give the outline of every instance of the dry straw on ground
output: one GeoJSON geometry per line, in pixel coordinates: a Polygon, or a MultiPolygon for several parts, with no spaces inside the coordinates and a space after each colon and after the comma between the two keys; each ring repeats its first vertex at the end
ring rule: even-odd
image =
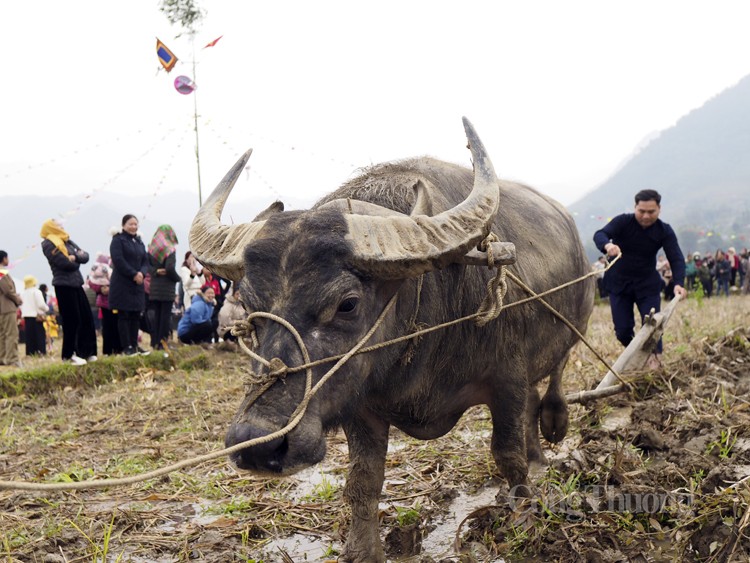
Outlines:
{"type": "MultiPolygon", "coordinates": [[[[572,404],[570,433],[562,444],[547,448],[550,467],[534,469],[536,500],[524,505],[510,502],[489,454],[490,421],[486,408],[473,408],[447,437],[424,443],[393,431],[382,503],[382,534],[391,559],[409,561],[492,561],[502,556],[561,561],[626,561],[645,560],[745,561],[750,553],[750,487],[745,479],[750,469],[750,346],[748,326],[750,298],[735,296],[682,303],[667,328],[664,370],[641,374],[632,392],[584,406],[572,404]]],[[[149,561],[312,561],[336,558],[349,518],[341,497],[347,462],[345,439],[339,434],[331,436],[326,462],[291,479],[268,480],[237,472],[221,459],[153,481],[116,489],[48,494],[0,491],[0,562],[149,561]]],[[[0,479],[59,481],[132,475],[222,447],[224,431],[241,398],[244,357],[233,353],[184,348],[170,361],[111,361],[101,373],[60,375],[59,362],[37,361],[32,367],[44,376],[24,394],[19,384],[2,387],[9,396],[0,401],[0,479]],[[104,382],[113,372],[117,380],[104,382]]],[[[605,371],[585,346],[576,347],[566,373],[566,392],[593,388],[605,371]]],[[[608,309],[597,305],[587,337],[611,361],[622,349],[613,339],[608,309]]],[[[11,374],[6,368],[0,376],[6,384],[11,374]]]]}

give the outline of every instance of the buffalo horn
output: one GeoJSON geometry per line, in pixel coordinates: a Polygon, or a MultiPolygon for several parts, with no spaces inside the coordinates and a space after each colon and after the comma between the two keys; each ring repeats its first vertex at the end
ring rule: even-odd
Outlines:
{"type": "Polygon", "coordinates": [[[245,152],[217,186],[195,216],[189,234],[189,245],[197,260],[219,276],[234,281],[241,280],[244,274],[244,250],[266,223],[262,220],[232,225],[221,224],[221,214],[228,197],[238,178],[248,161],[252,153],[251,149],[245,152]]]}
{"type": "Polygon", "coordinates": [[[375,215],[345,214],[348,225],[348,239],[353,246],[355,266],[380,278],[395,279],[417,276],[429,271],[442,268],[451,263],[462,261],[462,257],[475,248],[488,234],[499,204],[499,191],[498,182],[491,162],[482,143],[468,119],[462,118],[473,160],[474,180],[472,191],[464,201],[453,208],[435,216],[392,214],[388,216],[375,215]]]}

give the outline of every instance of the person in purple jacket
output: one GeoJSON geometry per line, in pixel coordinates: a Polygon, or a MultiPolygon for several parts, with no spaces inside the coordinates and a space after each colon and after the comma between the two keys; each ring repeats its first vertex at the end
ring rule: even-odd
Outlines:
{"type": "MultiPolygon", "coordinates": [[[[687,292],[684,288],[685,268],[684,255],[679,246],[676,235],[672,227],[659,219],[661,196],[656,190],[646,189],[635,194],[635,212],[616,216],[606,225],[595,233],[593,238],[598,249],[609,257],[622,256],[604,275],[604,285],[608,292],[616,337],[625,347],[633,340],[635,323],[633,305],[637,306],[642,318],[652,309],[659,312],[661,303],[662,280],[656,268],[656,255],[662,248],[672,269],[675,296],[685,297],[687,292]]],[[[648,360],[648,368],[655,369],[661,366],[662,341],[659,340],[655,352],[648,360]]]]}

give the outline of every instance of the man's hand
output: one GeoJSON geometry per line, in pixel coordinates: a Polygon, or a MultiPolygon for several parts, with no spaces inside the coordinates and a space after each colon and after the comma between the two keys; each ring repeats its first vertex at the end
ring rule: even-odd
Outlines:
{"type": "Polygon", "coordinates": [[[134,277],[134,282],[138,285],[143,285],[144,275],[139,271],[134,277]]]}
{"type": "Polygon", "coordinates": [[[613,257],[617,256],[621,254],[621,250],[619,246],[613,243],[610,242],[604,245],[604,249],[609,257],[613,257]]]}
{"type": "Polygon", "coordinates": [[[679,296],[681,299],[685,299],[687,296],[687,292],[685,288],[681,286],[675,284],[674,288],[674,292],[675,296],[679,296]]]}

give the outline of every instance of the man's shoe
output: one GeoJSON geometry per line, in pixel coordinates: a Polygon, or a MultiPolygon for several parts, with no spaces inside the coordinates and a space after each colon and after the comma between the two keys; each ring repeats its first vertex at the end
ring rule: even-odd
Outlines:
{"type": "Polygon", "coordinates": [[[92,362],[96,362],[98,359],[99,358],[95,355],[91,355],[85,360],[90,363],[92,362]]]}
{"type": "Polygon", "coordinates": [[[72,364],[76,366],[80,366],[88,364],[87,363],[86,359],[81,358],[74,354],[68,361],[72,364]]]}
{"type": "Polygon", "coordinates": [[[146,356],[150,355],[151,351],[149,350],[145,350],[140,347],[137,347],[137,352],[139,355],[146,356]]]}
{"type": "Polygon", "coordinates": [[[132,356],[137,355],[137,352],[135,348],[131,347],[124,348],[123,355],[128,356],[132,356]]]}

